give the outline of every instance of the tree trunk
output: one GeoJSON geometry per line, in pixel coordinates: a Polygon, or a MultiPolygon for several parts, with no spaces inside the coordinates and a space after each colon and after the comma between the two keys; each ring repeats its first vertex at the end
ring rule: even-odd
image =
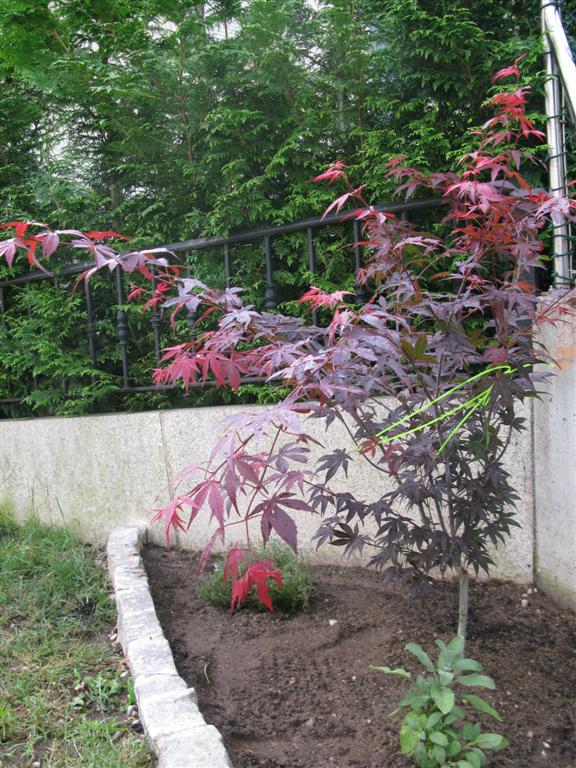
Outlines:
{"type": "Polygon", "coordinates": [[[466,642],[466,638],[468,614],[469,579],[466,569],[461,569],[459,580],[459,603],[458,626],[457,634],[466,642]]]}

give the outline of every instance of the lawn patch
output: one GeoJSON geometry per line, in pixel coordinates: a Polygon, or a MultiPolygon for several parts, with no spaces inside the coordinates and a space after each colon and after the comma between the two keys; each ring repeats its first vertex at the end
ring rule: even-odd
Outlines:
{"type": "Polygon", "coordinates": [[[0,511],[0,666],[3,671],[0,681],[0,766],[28,768],[33,761],[52,768],[150,768],[152,762],[144,737],[133,727],[135,718],[132,714],[133,697],[122,658],[112,648],[109,637],[114,630],[115,617],[100,551],[79,541],[73,530],[45,526],[33,519],[20,529],[7,511],[0,511]]]}

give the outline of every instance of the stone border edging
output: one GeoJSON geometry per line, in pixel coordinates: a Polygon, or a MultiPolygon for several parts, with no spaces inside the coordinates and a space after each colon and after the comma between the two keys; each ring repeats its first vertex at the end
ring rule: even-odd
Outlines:
{"type": "Polygon", "coordinates": [[[111,532],[107,546],[108,569],[115,593],[117,610],[118,636],[132,675],[140,719],[152,750],[158,759],[158,768],[232,768],[229,756],[224,746],[220,732],[212,725],[207,724],[198,708],[195,690],[187,686],[176,670],[172,653],[158,620],[140,554],[141,548],[148,538],[146,524],[131,524],[118,527],[111,532]]]}

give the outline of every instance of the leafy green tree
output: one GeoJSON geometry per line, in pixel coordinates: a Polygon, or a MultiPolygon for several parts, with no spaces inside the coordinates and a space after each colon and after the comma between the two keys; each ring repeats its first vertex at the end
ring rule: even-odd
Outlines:
{"type": "MultiPolygon", "coordinates": [[[[383,170],[386,161],[401,152],[409,162],[434,171],[463,150],[462,133],[486,119],[481,96],[491,71],[529,50],[529,73],[540,69],[536,0],[518,0],[504,6],[494,0],[335,0],[311,4],[305,0],[217,0],[210,2],[175,0],[4,0],[0,14],[0,212],[2,220],[33,219],[57,228],[113,229],[130,235],[135,248],[201,236],[219,235],[319,214],[330,201],[330,192],[308,182],[324,166],[338,158],[346,161],[352,181],[362,179],[372,200],[388,200],[392,189],[383,170]]],[[[275,240],[275,278],[281,303],[288,303],[310,283],[303,236],[291,235],[275,240]]],[[[326,290],[352,286],[349,230],[326,230],[317,242],[318,284],[326,290]]],[[[237,280],[257,304],[263,298],[264,273],[261,246],[246,245],[232,252],[237,280]]],[[[212,284],[222,283],[221,257],[191,254],[191,271],[212,284]]],[[[114,339],[100,338],[104,359],[114,359],[114,339]]],[[[132,316],[133,337],[150,331],[132,316]]],[[[52,327],[46,334],[53,339],[60,332],[52,327]]]]}
{"type": "MultiPolygon", "coordinates": [[[[537,2],[523,0],[504,6],[494,0],[473,3],[460,0],[384,0],[336,0],[312,6],[304,0],[260,0],[202,3],[179,0],[59,0],[53,3],[30,0],[6,0],[0,16],[0,69],[14,100],[3,113],[12,117],[14,151],[26,152],[32,139],[32,166],[25,169],[26,178],[51,171],[73,198],[84,198],[87,214],[98,215],[88,190],[97,193],[101,217],[149,243],[297,219],[323,209],[327,193],[310,188],[307,182],[323,165],[340,157],[368,182],[371,194],[390,194],[382,172],[383,161],[400,152],[433,170],[460,148],[462,131],[484,120],[481,94],[490,72],[527,49],[537,62],[537,2]]],[[[55,209],[43,198],[29,201],[54,225],[66,225],[67,205],[55,209]]]]}

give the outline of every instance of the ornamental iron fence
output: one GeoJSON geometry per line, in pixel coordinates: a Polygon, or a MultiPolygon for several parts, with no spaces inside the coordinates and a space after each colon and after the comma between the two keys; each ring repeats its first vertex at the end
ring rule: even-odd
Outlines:
{"type": "MultiPolygon", "coordinates": [[[[311,276],[317,275],[316,242],[319,230],[328,227],[345,227],[352,237],[351,245],[350,273],[355,275],[362,265],[361,225],[359,221],[344,221],[346,213],[314,217],[278,226],[238,233],[225,237],[201,238],[166,244],[162,247],[181,257],[180,262],[189,276],[194,276],[189,265],[193,255],[202,252],[209,252],[224,270],[224,281],[227,288],[236,283],[234,263],[234,247],[244,244],[258,245],[262,252],[263,293],[262,304],[266,310],[274,310],[278,303],[277,287],[275,277],[275,241],[285,235],[300,233],[304,236],[305,252],[300,255],[307,260],[307,270],[311,276]]],[[[114,319],[108,318],[107,331],[115,335],[117,356],[115,375],[119,383],[113,386],[116,393],[128,394],[181,389],[179,385],[153,385],[149,368],[148,383],[141,382],[142,374],[134,375],[130,345],[141,345],[141,339],[135,340],[130,332],[130,319],[126,304],[127,275],[118,268],[108,278],[114,282],[108,284],[108,303],[115,315],[114,319]],[[110,306],[110,293],[114,298],[110,306]]],[[[4,334],[10,333],[5,319],[10,308],[11,291],[49,282],[62,289],[71,287],[72,279],[95,265],[91,262],[75,262],[53,271],[36,271],[0,281],[0,328],[4,334]]],[[[99,339],[104,321],[99,311],[92,281],[82,280],[82,306],[78,316],[82,320],[87,355],[95,371],[102,370],[102,361],[99,352],[99,339]]],[[[377,209],[403,216],[432,211],[445,205],[443,199],[425,199],[379,205],[377,209]]],[[[151,335],[151,350],[140,350],[140,358],[150,355],[155,365],[160,362],[163,347],[162,332],[165,320],[156,306],[151,308],[148,330],[151,335]]],[[[355,280],[356,301],[361,304],[366,298],[363,287],[355,280]]],[[[22,397],[0,397],[0,405],[16,404],[22,402],[22,397]]],[[[187,317],[188,328],[193,327],[196,317],[192,314],[187,317]]],[[[190,386],[196,389],[212,385],[210,381],[190,386]]],[[[62,390],[65,397],[66,383],[63,379],[62,390]]],[[[151,288],[155,288],[155,279],[152,275],[151,288]]],[[[316,323],[317,317],[315,311],[311,319],[316,323]]],[[[244,383],[254,382],[254,379],[245,379],[244,383]]]]}

